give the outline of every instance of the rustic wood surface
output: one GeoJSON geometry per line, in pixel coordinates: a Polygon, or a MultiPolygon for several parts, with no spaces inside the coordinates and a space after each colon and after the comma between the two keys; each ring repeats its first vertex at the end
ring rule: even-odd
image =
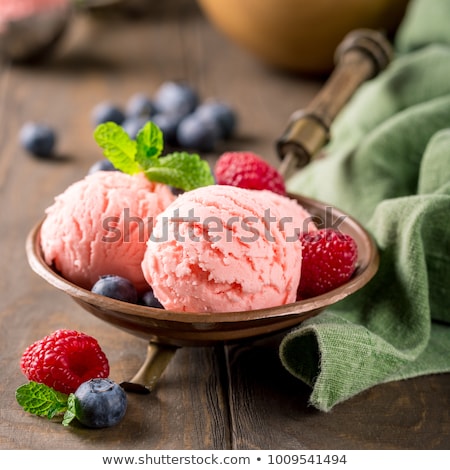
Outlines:
{"type": "Polygon", "coordinates": [[[27,345],[59,328],[78,329],[96,337],[110,360],[112,378],[120,382],[134,375],[145,355],[146,342],[118,330],[85,312],[68,297],[56,291],[31,271],[26,260],[24,247],[27,234],[56,195],[82,176],[101,155],[92,137],[90,111],[99,100],[110,99],[122,105],[136,91],[152,93],[165,79],[185,79],[197,88],[202,97],[214,96],[230,102],[238,111],[240,118],[238,136],[223,149],[252,149],[277,164],[274,146],[292,112],[308,103],[321,86],[320,80],[288,75],[268,69],[231,44],[205,21],[192,1],[165,3],[173,9],[159,9],[146,18],[98,19],[87,16],[77,17],[54,56],[37,65],[0,65],[0,192],[1,196],[0,257],[2,263],[0,306],[1,329],[0,350],[0,449],[414,449],[448,449],[450,432],[448,415],[450,390],[449,375],[431,376],[377,386],[338,406],[329,413],[321,413],[307,405],[308,388],[284,370],[279,361],[277,350],[280,336],[249,344],[179,349],[163,375],[155,392],[147,396],[129,395],[129,410],[121,425],[100,431],[87,430],[79,426],[64,427],[56,422],[32,416],[22,411],[15,401],[14,390],[26,381],[19,368],[20,356],[27,345]],[[17,138],[20,127],[27,120],[44,120],[58,130],[58,156],[51,160],[32,158],[19,147],[17,138]]]}

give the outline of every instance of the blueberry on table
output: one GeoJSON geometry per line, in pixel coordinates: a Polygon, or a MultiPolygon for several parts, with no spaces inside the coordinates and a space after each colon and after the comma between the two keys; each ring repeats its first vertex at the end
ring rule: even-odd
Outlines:
{"type": "Polygon", "coordinates": [[[136,93],[128,100],[125,113],[127,118],[141,117],[148,118],[154,114],[155,108],[152,100],[148,96],[143,93],[136,93]]]}
{"type": "Polygon", "coordinates": [[[106,159],[103,159],[99,160],[92,165],[88,171],[88,175],[94,173],[98,171],[117,171],[117,170],[111,162],[111,161],[105,158],[106,159]]]}
{"type": "Polygon", "coordinates": [[[230,138],[234,132],[237,122],[237,116],[235,111],[230,106],[225,103],[211,100],[204,103],[198,106],[195,111],[195,114],[205,121],[211,121],[217,124],[221,138],[226,139],[230,138]]]}
{"type": "Polygon", "coordinates": [[[177,144],[177,130],[180,122],[184,116],[174,113],[164,114],[160,113],[154,115],[151,119],[153,123],[157,125],[160,129],[162,131],[165,144],[176,146],[177,144]]]}
{"type": "Polygon", "coordinates": [[[28,122],[23,125],[20,131],[19,139],[21,144],[27,151],[36,156],[41,157],[47,157],[52,156],[56,141],[56,133],[52,128],[44,124],[32,122],[28,122]]]}
{"type": "Polygon", "coordinates": [[[92,121],[95,126],[107,122],[113,122],[117,124],[121,125],[125,119],[125,115],[123,111],[117,106],[109,101],[105,101],[98,104],[93,108],[92,113],[92,121]]]}
{"type": "Polygon", "coordinates": [[[103,378],[95,378],[83,383],[82,383],[74,393],[75,409],[75,415],[78,421],[84,425],[91,428],[101,428],[113,426],[119,423],[123,418],[126,412],[127,406],[127,397],[125,391],[116,383],[109,379],[103,378]]]}
{"type": "Polygon", "coordinates": [[[177,140],[180,145],[189,149],[195,149],[195,150],[208,152],[214,150],[215,147],[219,139],[219,131],[215,122],[209,121],[205,121],[197,116],[195,112],[182,120],[179,125],[177,131],[177,140]]]}
{"type": "Polygon", "coordinates": [[[95,283],[91,290],[94,293],[130,303],[137,303],[138,299],[138,295],[135,286],[126,278],[116,275],[104,275],[95,283]]]}
{"type": "Polygon", "coordinates": [[[145,125],[149,121],[149,117],[139,116],[134,117],[130,117],[126,119],[122,124],[123,129],[125,130],[131,139],[135,139],[138,133],[145,125]]]}
{"type": "Polygon", "coordinates": [[[162,84],[157,91],[154,97],[154,103],[157,113],[170,114],[174,113],[179,115],[184,116],[194,111],[198,104],[199,100],[198,95],[194,89],[185,83],[179,82],[169,81],[162,84]]]}

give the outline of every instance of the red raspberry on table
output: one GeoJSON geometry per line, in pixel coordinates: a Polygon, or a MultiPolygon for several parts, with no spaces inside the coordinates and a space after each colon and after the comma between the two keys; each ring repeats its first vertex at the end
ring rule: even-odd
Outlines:
{"type": "Polygon", "coordinates": [[[356,267],[357,255],[357,245],[353,238],[335,229],[322,229],[317,231],[300,234],[300,240],[302,244],[302,257],[301,276],[298,291],[298,299],[304,299],[319,295],[338,287],[346,282],[352,275],[356,267]]]}
{"type": "Polygon", "coordinates": [[[251,152],[226,152],[220,156],[215,165],[214,171],[217,184],[235,186],[247,189],[265,190],[270,190],[281,195],[285,195],[286,191],[284,179],[277,169],[268,164],[263,158],[251,152]]]}
{"type": "Polygon", "coordinates": [[[66,394],[73,393],[81,383],[93,378],[107,378],[109,374],[109,363],[104,353],[96,340],[92,337],[76,331],[61,329],[28,346],[22,356],[20,364],[22,371],[29,380],[44,384],[56,390],[66,394]]]}

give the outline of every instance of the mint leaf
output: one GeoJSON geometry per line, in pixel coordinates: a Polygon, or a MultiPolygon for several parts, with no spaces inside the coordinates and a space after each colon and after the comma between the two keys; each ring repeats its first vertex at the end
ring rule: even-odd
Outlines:
{"type": "Polygon", "coordinates": [[[62,423],[64,426],[68,426],[73,419],[76,418],[76,397],[72,392],[68,397],[67,405],[67,409],[65,412],[62,423]]]}
{"type": "Polygon", "coordinates": [[[180,189],[187,191],[203,186],[214,184],[214,179],[211,173],[210,167],[207,161],[203,160],[196,154],[190,154],[186,152],[175,152],[162,157],[158,158],[155,165],[145,170],[145,174],[149,180],[167,184],[180,189]]]}
{"type": "Polygon", "coordinates": [[[203,186],[214,184],[214,180],[208,162],[202,159],[196,154],[190,154],[186,152],[177,152],[161,157],[164,143],[163,134],[157,125],[149,120],[139,132],[135,140],[131,139],[122,127],[112,122],[101,124],[95,130],[94,137],[98,144],[103,150],[105,155],[113,164],[115,168],[125,173],[132,175],[143,171],[150,181],[163,183],[187,191],[203,186]]]}
{"type": "Polygon", "coordinates": [[[27,384],[20,386],[16,391],[16,399],[20,406],[26,411],[35,415],[41,416],[45,416],[50,419],[56,415],[65,412],[67,407],[68,396],[49,387],[32,381],[27,384]]]}
{"type": "Polygon", "coordinates": [[[138,173],[143,170],[135,159],[137,146],[135,141],[131,139],[123,128],[117,124],[112,122],[108,122],[98,125],[94,132],[94,137],[98,145],[103,149],[105,157],[109,159],[116,169],[131,175],[138,173]]]}
{"type": "Polygon", "coordinates": [[[153,122],[149,121],[145,125],[138,133],[136,137],[137,152],[135,158],[140,165],[145,170],[154,164],[156,159],[162,152],[164,145],[163,133],[153,122]]]}

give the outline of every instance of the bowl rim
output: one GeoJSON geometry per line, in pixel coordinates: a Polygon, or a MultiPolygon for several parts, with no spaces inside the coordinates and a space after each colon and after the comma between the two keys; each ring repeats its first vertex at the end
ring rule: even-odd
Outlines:
{"type": "Polygon", "coordinates": [[[330,204],[326,204],[315,199],[295,194],[288,194],[304,206],[316,208],[331,207],[337,216],[345,216],[345,224],[358,234],[358,239],[365,249],[364,267],[358,265],[352,278],[343,285],[321,295],[287,304],[248,311],[218,312],[182,312],[162,309],[124,302],[93,293],[72,283],[53,270],[44,260],[40,244],[40,229],[45,217],[35,224],[29,233],[26,240],[26,253],[31,269],[48,283],[76,300],[93,305],[97,308],[156,320],[169,322],[207,324],[219,324],[263,320],[294,315],[298,316],[314,310],[321,310],[341,300],[360,289],[372,279],[378,270],[379,264],[379,255],[377,246],[372,236],[356,219],[330,204]]]}

